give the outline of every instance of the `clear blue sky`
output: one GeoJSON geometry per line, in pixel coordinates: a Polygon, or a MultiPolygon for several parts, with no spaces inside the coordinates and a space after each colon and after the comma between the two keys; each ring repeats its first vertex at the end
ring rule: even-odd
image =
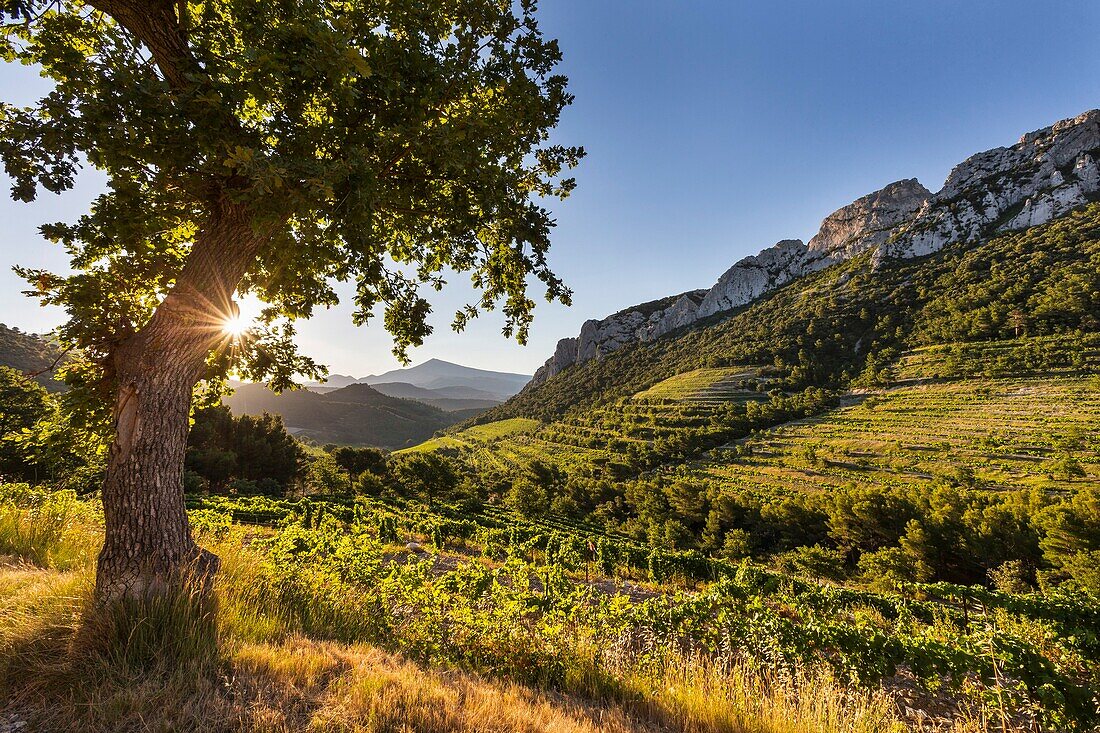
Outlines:
{"type": "MultiPolygon", "coordinates": [[[[590,153],[577,172],[580,187],[558,207],[552,262],[575,292],[573,308],[541,305],[526,349],[499,336],[500,317],[485,316],[459,336],[447,329],[454,308],[470,297],[461,280],[436,303],[437,334],[413,354],[415,363],[434,357],[485,368],[531,372],[550,354],[557,339],[575,334],[584,320],[665,295],[710,285],[730,264],[783,238],[810,238],[823,216],[861,195],[901,178],[916,177],[936,191],[953,165],[974,152],[1012,143],[1023,133],[1100,105],[1100,4],[1092,0],[925,0],[911,3],[876,0],[773,2],[664,0],[542,0],[543,29],[560,40],[576,100],[558,129],[561,142],[584,145],[590,153]]],[[[17,294],[22,285],[7,269],[9,264],[64,267],[64,257],[35,234],[40,222],[75,218],[102,182],[89,172],[74,193],[58,198],[48,194],[32,206],[0,201],[0,321],[37,331],[52,328],[61,318],[17,294]]],[[[300,326],[303,347],[338,372],[360,376],[396,366],[380,324],[357,330],[341,307],[300,326]]],[[[0,67],[0,98],[24,102],[45,87],[28,69],[0,67]]]]}

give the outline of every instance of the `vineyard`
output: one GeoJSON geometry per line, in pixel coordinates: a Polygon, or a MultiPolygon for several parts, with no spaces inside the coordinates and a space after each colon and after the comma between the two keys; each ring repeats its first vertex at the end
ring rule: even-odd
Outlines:
{"type": "Polygon", "coordinates": [[[822,390],[810,390],[805,393],[764,392],[765,379],[758,376],[759,369],[707,370],[683,380],[673,378],[635,396],[548,423],[522,418],[512,418],[476,426],[434,438],[400,453],[438,451],[457,457],[478,471],[521,471],[536,461],[576,475],[618,479],[717,447],[748,432],[755,425],[769,425],[812,412],[833,399],[822,390]]]}
{"type": "MultiPolygon", "coordinates": [[[[1100,444],[1095,427],[1100,421],[1100,345],[1081,349],[1074,339],[1047,338],[971,346],[926,347],[906,355],[891,368],[891,383],[880,388],[862,389],[842,397],[838,408],[748,435],[755,424],[770,422],[760,409],[769,403],[760,369],[738,368],[703,369],[666,379],[628,399],[542,425],[533,420],[517,418],[476,426],[426,442],[412,451],[448,449],[479,468],[517,471],[538,460],[572,472],[622,479],[682,458],[698,458],[676,473],[710,484],[766,492],[827,490],[852,484],[929,485],[946,479],[988,489],[1076,489],[1100,483],[1100,444]]],[[[832,404],[823,397],[809,411],[832,404]]]]}
{"type": "Polygon", "coordinates": [[[456,434],[440,436],[399,452],[418,451],[429,451],[450,448],[458,449],[471,448],[505,437],[525,434],[533,432],[539,427],[538,421],[522,418],[514,418],[483,425],[471,427],[456,434]]]}
{"type": "Polygon", "coordinates": [[[1084,730],[1095,724],[1100,664],[1100,609],[1088,596],[1017,594],[949,584],[911,584],[890,593],[874,593],[800,579],[751,564],[707,559],[692,553],[661,552],[572,523],[533,522],[499,509],[476,513],[446,506],[432,512],[417,504],[393,505],[367,499],[327,501],[209,498],[193,502],[192,521],[208,535],[234,535],[240,522],[266,529],[252,543],[270,562],[265,588],[256,588],[256,598],[306,593],[323,575],[327,594],[323,616],[301,620],[309,634],[335,634],[383,645],[420,660],[451,663],[534,684],[564,686],[565,656],[585,648],[597,670],[613,677],[632,665],[655,673],[682,655],[702,656],[719,665],[752,661],[785,675],[823,667],[856,685],[882,685],[899,693],[917,685],[920,698],[954,706],[949,716],[984,715],[998,724],[1084,730]],[[369,613],[358,615],[345,606],[348,597],[369,605],[369,613]]]}
{"type": "Polygon", "coordinates": [[[762,376],[762,369],[751,367],[727,367],[698,369],[668,378],[635,395],[634,400],[669,400],[699,402],[716,402],[751,398],[755,394],[763,390],[767,383],[767,378],[762,376]]]}
{"type": "MultiPolygon", "coordinates": [[[[751,487],[761,492],[820,491],[856,484],[929,486],[946,480],[991,490],[1047,490],[1070,491],[1100,486],[1100,371],[1095,360],[1088,363],[1088,373],[954,378],[943,376],[958,369],[950,361],[950,349],[921,351],[900,361],[896,386],[847,396],[838,410],[769,430],[717,451],[714,458],[690,469],[698,479],[740,489],[751,487]]],[[[986,350],[1004,355],[1009,347],[1003,344],[986,350]]]]}
{"type": "MultiPolygon", "coordinates": [[[[691,516],[685,494],[712,508],[704,526],[690,527],[684,545],[605,511],[522,513],[494,504],[400,508],[370,498],[313,509],[289,503],[263,521],[317,525],[317,511],[392,546],[395,556],[410,538],[430,549],[427,574],[441,583],[475,564],[482,582],[526,587],[530,606],[572,622],[620,665],[623,658],[657,660],[671,653],[708,656],[718,663],[753,659],[785,674],[818,666],[859,684],[902,690],[916,684],[923,704],[982,711],[986,719],[1018,727],[1087,728],[1096,724],[1100,607],[1076,582],[1056,585],[1065,567],[1089,562],[1087,549],[1070,560],[1053,551],[1065,531],[1041,520],[1027,531],[1038,534],[1035,561],[1021,546],[987,550],[978,542],[998,546],[997,529],[979,529],[957,549],[979,563],[975,571],[960,571],[945,541],[943,566],[909,574],[925,560],[913,550],[935,531],[938,501],[963,522],[991,522],[995,516],[1053,517],[1100,494],[1100,352],[1094,339],[1042,338],[917,348],[886,367],[873,385],[821,397],[793,421],[763,411],[793,396],[767,387],[766,369],[739,367],[701,369],[658,382],[635,396],[548,423],[513,419],[474,427],[417,448],[442,451],[480,475],[520,476],[548,465],[583,487],[601,486],[636,503],[667,495],[674,517],[691,516]],[[882,540],[854,502],[877,496],[895,504],[897,535],[882,540]],[[729,512],[727,498],[759,514],[747,533],[733,527],[706,546],[716,510],[729,512]],[[995,586],[944,581],[995,568],[1007,561],[995,586]],[[1028,562],[1053,564],[1039,587],[1024,579],[1028,562]],[[791,535],[795,544],[761,544],[757,534],[791,535]],[[850,538],[840,533],[839,516],[855,526],[850,538]],[[744,551],[731,552],[731,540],[746,536],[744,551]],[[808,513],[804,519],[774,519],[793,510],[808,513]],[[756,430],[761,418],[781,423],[756,430]]],[[[200,506],[254,522],[245,500],[208,499],[200,506]]]]}

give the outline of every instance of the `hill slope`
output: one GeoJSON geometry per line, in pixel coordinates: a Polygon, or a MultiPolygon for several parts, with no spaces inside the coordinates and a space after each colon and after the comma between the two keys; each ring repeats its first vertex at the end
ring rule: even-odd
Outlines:
{"type": "Polygon", "coordinates": [[[652,342],[630,344],[603,357],[574,366],[540,384],[533,384],[508,402],[475,418],[478,423],[519,416],[546,420],[633,395],[665,379],[697,369],[752,364],[769,368],[776,389],[799,390],[809,386],[835,387],[882,367],[906,347],[1046,334],[1100,331],[1100,205],[1092,204],[1046,225],[972,244],[956,243],[923,258],[886,260],[874,266],[870,252],[799,279],[727,314],[720,314],[652,342]]]}
{"type": "Polygon", "coordinates": [[[888,579],[984,583],[1003,563],[1020,562],[1033,584],[1040,573],[1100,591],[1089,553],[1100,553],[1093,529],[1065,530],[1070,551],[1064,555],[1038,542],[1038,530],[1020,527],[1062,522],[1048,506],[1054,497],[1079,497],[1083,507],[1100,495],[1100,261],[1100,204],[1091,204],[1051,223],[971,244],[959,243],[922,258],[886,260],[873,267],[868,253],[806,276],[732,313],[650,343],[634,344],[559,373],[423,448],[445,452],[479,475],[491,477],[503,499],[527,511],[581,518],[650,545],[719,555],[814,563],[827,578],[879,573],[888,579]]]}
{"type": "Polygon", "coordinates": [[[62,354],[57,345],[38,335],[20,331],[19,329],[0,324],[0,365],[7,366],[22,372],[36,374],[35,379],[50,391],[63,390],[65,385],[53,378],[53,370],[61,364],[62,354]]]}
{"type": "Polygon", "coordinates": [[[871,268],[886,260],[920,257],[959,243],[972,243],[1003,233],[1023,230],[1058,218],[1100,197],[1100,110],[1093,110],[1022,136],[1016,144],[978,153],[954,167],[940,191],[934,194],[914,179],[896,181],[827,215],[816,234],[806,244],[797,239],[784,240],[731,266],[708,291],[696,291],[628,308],[603,319],[586,321],[577,337],[562,339],[549,359],[532,377],[532,388],[575,364],[582,364],[632,344],[651,342],[678,330],[733,311],[795,280],[868,253],[871,268]]]}
{"type": "Polygon", "coordinates": [[[370,385],[377,391],[392,397],[415,400],[438,408],[448,412],[471,410],[478,411],[502,404],[503,399],[493,393],[466,386],[453,386],[430,389],[402,382],[387,382],[370,385]]]}
{"type": "Polygon", "coordinates": [[[419,402],[391,397],[378,392],[368,385],[356,384],[321,394],[305,390],[275,394],[260,384],[242,384],[223,400],[236,414],[257,414],[268,412],[281,415],[289,431],[298,436],[312,439],[318,442],[396,448],[427,440],[437,431],[452,424],[466,414],[456,415],[419,402]]]}

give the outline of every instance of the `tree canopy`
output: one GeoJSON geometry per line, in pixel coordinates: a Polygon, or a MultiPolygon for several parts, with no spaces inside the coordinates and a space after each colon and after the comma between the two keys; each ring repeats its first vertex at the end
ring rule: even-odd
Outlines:
{"type": "MultiPolygon", "coordinates": [[[[72,316],[61,335],[103,362],[117,343],[141,328],[199,254],[192,245],[215,203],[244,206],[257,241],[216,252],[218,258],[245,260],[237,292],[254,294],[268,305],[263,321],[302,318],[337,301],[334,282],[355,282],[355,320],[362,324],[384,303],[384,322],[401,357],[430,332],[424,288],[440,288],[449,272],[467,273],[481,296],[454,315],[457,329],[481,310],[503,304],[506,334],[524,340],[534,305],[526,289],[529,274],[544,283],[546,298],[568,301],[569,292],[546,261],[552,217],[539,198],[567,196],[575,183],[561,174],[583,155],[583,150],[550,143],[549,134],[570,99],[564,77],[553,72],[561,56],[556,41],[544,39],[535,20],[536,2],[503,3],[496,0],[219,1],[134,3],[121,0],[40,3],[8,0],[0,52],[5,60],[37,65],[56,87],[33,107],[0,106],[0,155],[18,201],[68,189],[84,163],[106,172],[109,187],[77,222],[48,224],[42,233],[71,252],[75,275],[62,276],[39,270],[21,270],[43,302],[64,306],[72,316]]],[[[253,377],[285,382],[294,370],[315,371],[317,365],[294,355],[285,323],[224,358],[253,377]]],[[[230,316],[231,303],[209,303],[212,320],[230,316]]]]}

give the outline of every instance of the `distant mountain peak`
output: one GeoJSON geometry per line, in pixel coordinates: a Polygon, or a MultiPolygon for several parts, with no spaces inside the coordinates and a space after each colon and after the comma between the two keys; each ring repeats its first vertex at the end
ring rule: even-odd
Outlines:
{"type": "Polygon", "coordinates": [[[325,383],[309,383],[308,388],[321,392],[344,388],[356,384],[399,384],[426,390],[443,391],[432,398],[461,399],[475,399],[483,402],[504,401],[521,390],[530,379],[530,375],[489,370],[465,366],[434,357],[414,366],[395,369],[378,374],[371,374],[358,379],[342,374],[332,374],[325,383]]]}
{"type": "Polygon", "coordinates": [[[350,375],[336,374],[331,374],[324,382],[312,383],[306,387],[321,386],[332,388],[341,388],[360,381],[350,375]]]}

